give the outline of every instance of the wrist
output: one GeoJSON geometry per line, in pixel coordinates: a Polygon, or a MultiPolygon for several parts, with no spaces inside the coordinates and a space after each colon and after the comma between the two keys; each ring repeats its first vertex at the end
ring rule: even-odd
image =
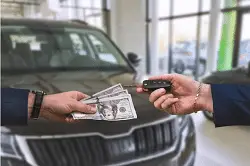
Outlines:
{"type": "Polygon", "coordinates": [[[42,115],[46,114],[46,112],[49,108],[49,104],[48,99],[49,95],[45,95],[47,96],[44,96],[43,101],[41,106],[40,115],[41,117],[45,117],[42,115]]]}
{"type": "Polygon", "coordinates": [[[211,90],[211,86],[208,84],[203,84],[201,89],[199,98],[197,102],[198,108],[200,110],[206,111],[213,112],[213,104],[211,90]]]}
{"type": "Polygon", "coordinates": [[[46,108],[45,104],[44,106],[44,101],[46,97],[46,94],[44,92],[40,91],[33,91],[29,93],[28,98],[28,118],[36,119],[40,117],[41,117],[42,113],[46,108]]]}
{"type": "Polygon", "coordinates": [[[53,110],[53,104],[54,106],[56,101],[54,101],[52,96],[54,95],[45,95],[43,99],[43,102],[41,106],[40,117],[47,117],[48,112],[54,111],[53,110]]]}

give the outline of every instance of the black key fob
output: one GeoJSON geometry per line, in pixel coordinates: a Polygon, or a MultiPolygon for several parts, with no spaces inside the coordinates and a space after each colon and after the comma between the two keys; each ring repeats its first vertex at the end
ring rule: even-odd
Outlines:
{"type": "Polygon", "coordinates": [[[164,80],[144,80],[143,83],[143,89],[145,89],[149,91],[150,92],[152,92],[158,89],[163,88],[167,91],[165,92],[169,92],[171,91],[171,87],[172,85],[170,81],[164,80]]]}

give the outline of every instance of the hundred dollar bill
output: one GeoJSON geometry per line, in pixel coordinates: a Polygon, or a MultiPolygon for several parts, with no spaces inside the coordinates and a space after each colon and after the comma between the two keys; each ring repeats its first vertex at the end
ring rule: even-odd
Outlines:
{"type": "Polygon", "coordinates": [[[117,84],[113,86],[103,90],[92,95],[82,100],[82,101],[87,100],[98,97],[114,93],[120,91],[124,90],[123,89],[122,85],[121,84],[117,84]]]}
{"type": "Polygon", "coordinates": [[[119,96],[115,97],[107,98],[100,99],[99,103],[96,104],[97,110],[98,111],[94,114],[72,113],[73,114],[71,114],[74,119],[87,119],[98,120],[115,121],[128,120],[137,118],[137,115],[133,104],[132,99],[130,94],[128,94],[124,96],[119,96]]]}
{"type": "Polygon", "coordinates": [[[128,91],[126,90],[121,90],[123,91],[119,91],[111,94],[106,95],[93,98],[86,100],[82,100],[81,102],[85,104],[92,104],[96,103],[101,99],[105,98],[109,98],[119,96],[123,96],[128,94],[128,91]]]}

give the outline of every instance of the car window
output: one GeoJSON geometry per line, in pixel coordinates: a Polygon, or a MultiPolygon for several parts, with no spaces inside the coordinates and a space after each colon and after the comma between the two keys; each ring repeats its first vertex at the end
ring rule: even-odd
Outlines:
{"type": "Polygon", "coordinates": [[[92,45],[94,46],[94,50],[95,50],[99,58],[103,61],[105,61],[116,64],[118,63],[117,60],[110,49],[109,48],[107,43],[104,42],[106,41],[102,41],[95,36],[91,34],[88,35],[92,45]]]}
{"type": "Polygon", "coordinates": [[[72,42],[74,51],[80,55],[81,56],[86,56],[88,55],[87,46],[85,42],[84,43],[79,34],[75,33],[70,33],[69,36],[70,34],[70,38],[72,42]]]}
{"type": "Polygon", "coordinates": [[[74,28],[56,28],[44,29],[36,27],[22,26],[6,26],[2,25],[1,30],[1,35],[3,39],[2,46],[1,52],[2,54],[2,68],[14,70],[16,68],[20,69],[29,68],[36,69],[42,68],[51,69],[61,67],[67,68],[78,67],[93,67],[112,66],[116,67],[118,66],[129,67],[128,64],[122,55],[117,49],[103,33],[97,30],[74,28]]]}

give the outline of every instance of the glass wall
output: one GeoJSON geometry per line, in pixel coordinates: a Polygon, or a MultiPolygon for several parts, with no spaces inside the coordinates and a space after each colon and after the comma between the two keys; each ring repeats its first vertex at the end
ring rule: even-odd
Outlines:
{"type": "Polygon", "coordinates": [[[69,13],[71,11],[73,12],[72,17],[75,19],[83,20],[90,24],[99,28],[105,30],[104,24],[103,22],[104,10],[103,5],[104,1],[102,0],[81,0],[73,1],[71,0],[74,3],[69,3],[70,0],[67,1],[66,0],[62,6],[61,4],[61,6],[65,13],[69,13]]]}
{"type": "Polygon", "coordinates": [[[110,12],[107,8],[107,0],[50,0],[46,1],[36,0],[17,0],[19,1],[11,0],[6,1],[1,1],[1,17],[8,17],[33,18],[40,19],[38,18],[48,19],[67,20],[76,19],[84,21],[105,31],[108,31],[106,25],[109,25],[105,21],[110,19],[105,17],[109,15],[106,14],[110,12]]]}
{"type": "MultiPolygon", "coordinates": [[[[207,58],[208,42],[210,18],[211,0],[192,0],[188,1],[184,0],[159,0],[159,11],[158,11],[160,23],[159,24],[159,48],[160,52],[159,59],[159,67],[162,73],[172,73],[172,72],[189,75],[197,78],[204,75],[206,71],[207,58]]],[[[247,39],[241,38],[242,42],[234,40],[236,38],[237,18],[238,13],[247,8],[250,8],[249,2],[238,0],[221,0],[221,12],[219,20],[220,24],[219,32],[219,42],[217,57],[218,55],[218,70],[224,70],[232,68],[235,57],[240,55],[235,55],[235,42],[239,42],[244,53],[240,53],[243,60],[249,53],[245,46],[243,40],[247,44],[247,39]]],[[[248,25],[250,21],[248,15],[245,15],[242,22],[244,29],[250,29],[248,25]]],[[[146,20],[150,28],[151,21],[150,15],[146,20]]],[[[147,6],[147,11],[151,13],[149,5],[147,6]]],[[[242,29],[242,33],[248,33],[245,31],[242,29]]],[[[247,35],[240,34],[246,38],[247,35]]]]}

